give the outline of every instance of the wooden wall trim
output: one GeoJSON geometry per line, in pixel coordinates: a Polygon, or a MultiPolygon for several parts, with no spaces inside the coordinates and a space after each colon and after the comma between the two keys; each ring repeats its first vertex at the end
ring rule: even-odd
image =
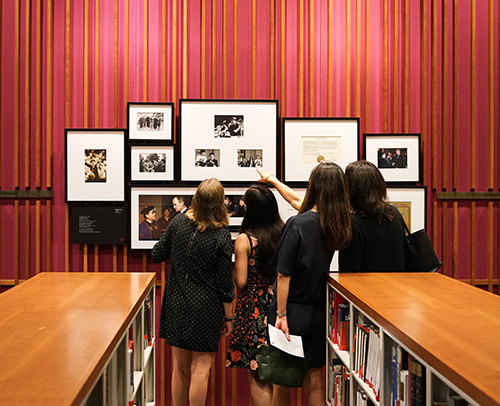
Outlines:
{"type": "Polygon", "coordinates": [[[460,192],[453,191],[449,192],[437,192],[436,196],[438,200],[495,200],[500,200],[500,192],[460,192]]]}

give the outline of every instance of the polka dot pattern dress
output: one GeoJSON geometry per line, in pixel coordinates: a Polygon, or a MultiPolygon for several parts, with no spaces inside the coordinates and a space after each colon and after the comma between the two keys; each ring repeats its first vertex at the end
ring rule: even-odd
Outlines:
{"type": "Polygon", "coordinates": [[[240,290],[235,310],[235,319],[226,362],[226,367],[235,367],[253,370],[257,370],[259,361],[259,351],[258,347],[266,343],[268,339],[267,328],[265,321],[272,298],[272,288],[273,280],[263,276],[260,271],[258,255],[258,242],[256,238],[247,235],[250,239],[252,250],[248,261],[247,284],[240,290]]]}
{"type": "Polygon", "coordinates": [[[196,231],[196,225],[180,213],[173,220],[152,251],[152,260],[158,263],[170,258],[170,266],[165,287],[161,310],[159,336],[167,340],[167,344],[190,351],[207,352],[216,352],[218,349],[224,315],[223,302],[233,302],[235,295],[232,268],[232,246],[230,233],[226,228],[216,229],[208,229],[203,232],[196,231]]]}

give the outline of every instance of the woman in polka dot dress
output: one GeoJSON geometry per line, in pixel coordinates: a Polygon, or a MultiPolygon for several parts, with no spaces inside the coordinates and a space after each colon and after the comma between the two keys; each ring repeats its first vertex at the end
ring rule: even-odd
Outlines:
{"type": "Polygon", "coordinates": [[[221,331],[227,336],[232,332],[232,302],[235,298],[232,268],[232,246],[230,233],[227,228],[229,220],[224,204],[224,190],[218,179],[212,178],[202,182],[197,189],[190,208],[185,214],[179,213],[172,221],[158,243],[153,247],[152,254],[153,261],[157,263],[170,258],[170,265],[161,308],[159,336],[166,339],[168,344],[172,346],[173,367],[172,378],[172,397],[174,405],[186,405],[188,397],[191,406],[204,405],[206,400],[208,380],[215,353],[218,349],[221,331]]]}
{"type": "Polygon", "coordinates": [[[244,197],[246,208],[246,213],[241,226],[240,233],[235,242],[235,282],[240,290],[236,305],[233,335],[230,342],[226,365],[230,367],[244,368],[249,370],[249,379],[251,396],[257,406],[271,405],[272,393],[272,385],[259,380],[257,371],[259,358],[259,346],[267,342],[267,325],[265,320],[271,300],[272,285],[275,279],[275,268],[270,265],[272,257],[280,238],[283,223],[279,215],[277,203],[273,194],[265,185],[254,185],[247,190],[244,197]]]}

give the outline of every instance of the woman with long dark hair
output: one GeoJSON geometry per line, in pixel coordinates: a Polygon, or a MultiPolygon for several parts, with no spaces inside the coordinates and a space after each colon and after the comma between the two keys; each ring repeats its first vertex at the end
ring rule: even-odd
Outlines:
{"type": "Polygon", "coordinates": [[[279,241],[283,224],[279,214],[276,198],[266,185],[253,185],[246,192],[244,196],[246,212],[240,229],[240,233],[235,242],[235,280],[237,287],[241,289],[238,296],[235,311],[234,327],[226,362],[227,366],[247,369],[249,373],[250,392],[254,403],[258,406],[271,405],[272,393],[272,385],[259,379],[258,374],[259,347],[267,341],[267,331],[266,318],[271,299],[272,285],[276,277],[276,268],[270,264],[279,241]]]}
{"type": "Polygon", "coordinates": [[[224,190],[218,179],[212,178],[204,181],[198,186],[188,211],[176,215],[152,250],[153,261],[158,263],[170,258],[170,265],[162,302],[160,321],[159,336],[166,339],[172,350],[173,365],[172,378],[172,398],[174,406],[186,405],[188,398],[190,406],[205,405],[208,380],[215,353],[218,349],[221,331],[227,336],[232,330],[232,302],[235,296],[232,269],[232,248],[231,237],[228,229],[229,217],[224,204],[224,190]]]}
{"type": "MultiPolygon", "coordinates": [[[[326,335],[325,331],[326,309],[326,278],[334,252],[347,246],[351,238],[351,219],[348,187],[344,172],[338,165],[330,161],[323,161],[312,170],[304,199],[266,172],[260,170],[261,182],[268,182],[275,186],[285,199],[296,208],[300,206],[298,215],[290,218],[283,229],[282,236],[274,258],[277,269],[277,281],[274,288],[278,299],[271,304],[268,315],[268,322],[285,333],[288,340],[290,334],[302,336],[304,352],[311,354],[309,369],[304,380],[309,405],[324,405],[324,390],[322,371],[326,358],[326,335]]],[[[290,389],[274,385],[273,405],[290,405],[290,389]]]]}
{"type": "Polygon", "coordinates": [[[375,165],[367,161],[357,161],[349,164],[345,169],[350,191],[350,199],[353,212],[352,217],[353,238],[350,244],[343,250],[339,252],[339,272],[404,272],[404,229],[402,217],[397,208],[389,204],[387,200],[387,189],[383,176],[375,165]]]}

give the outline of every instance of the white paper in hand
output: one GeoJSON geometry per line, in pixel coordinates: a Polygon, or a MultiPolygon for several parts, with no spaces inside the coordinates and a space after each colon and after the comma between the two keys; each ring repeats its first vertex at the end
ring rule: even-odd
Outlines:
{"type": "Polygon", "coordinates": [[[304,358],[304,354],[301,336],[290,335],[290,342],[286,338],[285,333],[270,324],[268,325],[269,335],[269,341],[271,345],[278,348],[283,351],[295,356],[299,357],[304,358]]]}

